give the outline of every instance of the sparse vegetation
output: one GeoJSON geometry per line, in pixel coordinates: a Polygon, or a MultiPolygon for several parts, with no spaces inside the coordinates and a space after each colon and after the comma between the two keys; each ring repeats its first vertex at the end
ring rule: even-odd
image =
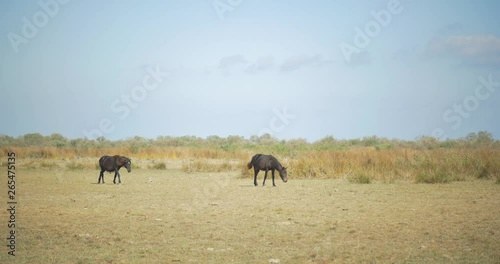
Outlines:
{"type": "Polygon", "coordinates": [[[67,169],[70,170],[74,171],[75,170],[83,170],[85,166],[82,163],[74,162],[75,161],[68,163],[66,166],[67,169]]]}
{"type": "Polygon", "coordinates": [[[339,140],[329,137],[312,143],[302,140],[279,141],[267,136],[244,139],[240,137],[210,137],[206,139],[191,137],[146,139],[137,137],[117,143],[103,138],[96,140],[69,140],[59,137],[27,136],[31,145],[24,144],[25,137],[9,138],[6,146],[4,137],[0,135],[0,151],[5,153],[14,150],[18,157],[18,170],[25,178],[37,174],[21,186],[26,209],[22,215],[24,221],[38,225],[23,225],[23,244],[28,250],[18,256],[20,262],[28,262],[36,257],[50,262],[71,263],[98,262],[140,262],[153,257],[173,262],[264,262],[273,257],[280,258],[283,263],[377,262],[447,262],[450,256],[461,262],[486,263],[498,259],[498,228],[495,224],[500,178],[500,144],[483,136],[443,142],[430,138],[421,138],[413,142],[368,137],[363,139],[339,140]],[[287,167],[290,181],[275,188],[252,186],[253,169],[248,169],[247,164],[255,153],[274,154],[287,167]],[[100,156],[119,154],[133,158],[132,174],[122,173],[126,183],[120,186],[89,184],[97,182],[100,156]],[[158,250],[157,245],[168,244],[169,251],[158,250]],[[70,247],[77,247],[87,254],[77,254],[70,247]],[[129,250],[131,246],[140,245],[140,251],[129,250]],[[276,254],[262,258],[264,252],[276,254]],[[57,143],[52,144],[49,138],[57,138],[57,143]],[[45,230],[44,237],[39,237],[40,230],[45,230]],[[113,230],[135,230],[130,232],[113,230]]]}
{"type": "Polygon", "coordinates": [[[40,167],[43,168],[49,168],[47,169],[55,168],[59,167],[57,163],[52,161],[43,161],[40,163],[40,167]]]}
{"type": "Polygon", "coordinates": [[[357,174],[353,174],[355,175],[350,176],[347,178],[350,183],[367,184],[371,183],[371,179],[368,175],[359,173],[357,174]]]}
{"type": "Polygon", "coordinates": [[[154,164],[150,167],[153,169],[162,170],[166,170],[167,166],[166,168],[166,164],[165,162],[162,162],[154,164]]]}
{"type": "Polygon", "coordinates": [[[481,167],[478,172],[476,176],[479,179],[487,179],[489,175],[489,172],[487,168],[485,167],[481,167]]]}
{"type": "MultiPolygon", "coordinates": [[[[391,184],[353,184],[341,179],[310,179],[292,180],[277,187],[254,187],[250,179],[238,179],[238,170],[220,173],[214,172],[187,173],[179,168],[171,170],[133,170],[130,174],[122,172],[123,185],[113,185],[113,174],[106,174],[107,184],[95,185],[99,173],[92,168],[65,171],[58,174],[43,168],[27,169],[22,165],[17,170],[24,180],[19,186],[19,200],[23,202],[19,215],[19,240],[22,244],[15,257],[18,263],[94,263],[142,263],[146,262],[177,263],[268,263],[270,258],[280,259],[280,263],[445,263],[450,262],[471,263],[496,263],[500,259],[498,211],[500,204],[500,186],[481,180],[466,182],[455,182],[444,185],[395,183],[391,184]]],[[[12,258],[6,254],[0,254],[0,263],[10,263],[12,258]]],[[[89,160],[79,159],[63,161],[95,165],[89,160]]],[[[243,164],[235,162],[237,169],[243,164]]]]}
{"type": "Polygon", "coordinates": [[[219,161],[199,160],[200,159],[192,161],[186,162],[182,164],[182,169],[183,171],[188,173],[201,172],[212,172],[231,171],[236,169],[236,165],[234,165],[227,161],[217,162],[219,161]]]}
{"type": "MultiPolygon", "coordinates": [[[[259,153],[272,154],[278,157],[283,164],[289,167],[290,179],[306,178],[315,179],[346,179],[356,182],[356,177],[363,175],[372,181],[389,182],[400,180],[422,183],[441,183],[477,179],[497,179],[500,171],[500,141],[494,140],[488,132],[477,132],[460,139],[441,141],[431,137],[421,137],[414,141],[391,140],[373,136],[360,139],[339,140],[330,136],[309,144],[305,139],[278,140],[266,134],[260,137],[254,136],[247,139],[236,136],[230,136],[226,138],[211,136],[204,139],[190,136],[180,137],[159,137],[155,139],[136,137],[125,140],[111,141],[101,137],[97,140],[79,139],[67,139],[57,134],[46,136],[38,134],[29,134],[15,138],[0,135],[0,152],[15,151],[20,158],[30,161],[26,163],[28,168],[39,168],[65,167],[71,170],[86,168],[99,168],[95,160],[101,156],[118,154],[130,157],[134,160],[152,160],[181,161],[184,172],[213,172],[241,170],[241,177],[253,177],[253,172],[245,167],[252,155],[259,153]],[[92,164],[85,162],[81,164],[70,163],[65,166],[55,160],[66,159],[71,161],[82,158],[92,159],[92,164]]],[[[159,162],[145,167],[160,170],[167,170],[169,162],[159,162]]]]}
{"type": "Polygon", "coordinates": [[[415,180],[416,183],[429,183],[433,184],[438,183],[447,183],[451,182],[451,178],[450,177],[447,173],[442,170],[434,172],[435,171],[431,171],[425,172],[427,171],[421,171],[417,173],[415,180]]]}

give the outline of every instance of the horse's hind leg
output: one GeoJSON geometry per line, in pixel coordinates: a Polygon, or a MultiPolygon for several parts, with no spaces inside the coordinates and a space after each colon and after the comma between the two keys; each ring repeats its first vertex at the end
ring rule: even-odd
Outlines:
{"type": "Polygon", "coordinates": [[[263,182],[263,186],[265,186],[265,182],[267,177],[268,170],[266,168],[263,182]]]}
{"type": "Polygon", "coordinates": [[[104,172],[105,171],[101,170],[98,180],[98,184],[100,184],[102,178],[103,185],[105,183],[104,180],[104,172]]]}

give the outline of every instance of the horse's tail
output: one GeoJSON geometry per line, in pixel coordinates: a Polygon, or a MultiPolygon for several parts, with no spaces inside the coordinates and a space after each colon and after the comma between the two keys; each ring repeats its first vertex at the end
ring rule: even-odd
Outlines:
{"type": "Polygon", "coordinates": [[[256,161],[262,154],[257,154],[253,156],[251,161],[247,164],[248,169],[251,169],[253,165],[254,161],[255,163],[256,161]]]}

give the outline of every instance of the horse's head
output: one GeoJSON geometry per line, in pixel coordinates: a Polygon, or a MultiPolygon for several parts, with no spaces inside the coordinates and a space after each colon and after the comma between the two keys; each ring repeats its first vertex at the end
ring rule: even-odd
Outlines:
{"type": "Polygon", "coordinates": [[[130,174],[131,171],[131,159],[124,157],[123,156],[122,162],[123,162],[125,167],[130,174]]]}
{"type": "Polygon", "coordinates": [[[285,167],[283,167],[279,173],[281,178],[283,181],[284,182],[286,183],[288,181],[287,172],[287,168],[285,167]]]}

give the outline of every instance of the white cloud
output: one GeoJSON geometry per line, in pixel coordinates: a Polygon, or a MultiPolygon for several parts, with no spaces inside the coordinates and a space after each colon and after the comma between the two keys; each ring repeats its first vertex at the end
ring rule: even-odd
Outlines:
{"type": "MultiPolygon", "coordinates": [[[[254,74],[271,70],[276,67],[275,58],[272,56],[262,56],[253,62],[247,60],[243,55],[237,54],[234,55],[222,57],[219,61],[218,69],[227,71],[230,70],[237,70],[235,71],[244,70],[245,73],[254,74]]],[[[293,56],[286,59],[280,64],[278,65],[280,70],[285,72],[294,71],[304,67],[311,66],[319,67],[328,64],[333,63],[335,61],[323,59],[319,54],[311,56],[293,56]]],[[[359,62],[361,65],[367,62],[359,62]]],[[[360,60],[366,60],[365,58],[360,60]]]]}
{"type": "Polygon", "coordinates": [[[432,39],[427,46],[426,53],[427,56],[450,57],[460,59],[464,64],[480,66],[500,66],[500,38],[493,35],[473,35],[471,36],[461,35],[459,36],[450,36],[432,39]]]}
{"type": "Polygon", "coordinates": [[[227,69],[243,64],[247,64],[247,62],[245,58],[241,55],[237,54],[238,55],[233,55],[224,57],[220,59],[218,68],[219,67],[221,69],[227,69]]]}
{"type": "Polygon", "coordinates": [[[256,73],[260,72],[265,71],[274,67],[274,57],[270,56],[265,56],[267,57],[261,57],[254,63],[249,66],[246,70],[246,72],[251,73],[256,73]]]}
{"type": "Polygon", "coordinates": [[[332,61],[322,59],[320,55],[318,53],[317,55],[311,56],[297,56],[291,57],[287,59],[282,63],[280,67],[281,71],[293,71],[301,68],[307,66],[321,66],[328,63],[332,63],[332,61]]]}

